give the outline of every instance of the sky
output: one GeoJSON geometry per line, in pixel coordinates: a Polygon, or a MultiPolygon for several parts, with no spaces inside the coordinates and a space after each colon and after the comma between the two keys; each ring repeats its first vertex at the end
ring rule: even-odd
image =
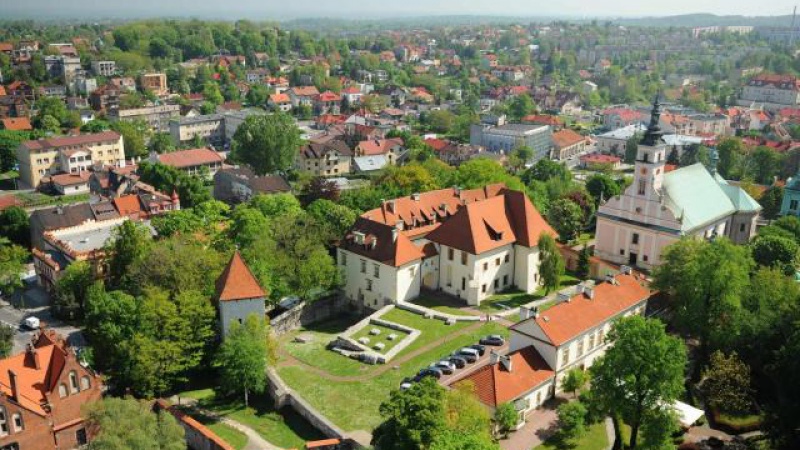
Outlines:
{"type": "Polygon", "coordinates": [[[231,18],[244,17],[255,19],[282,19],[304,17],[371,18],[436,15],[487,15],[529,17],[626,17],[659,16],[693,13],[712,13],[720,15],[743,15],[752,16],[789,15],[797,0],[775,0],[765,3],[749,0],[566,0],[552,1],[530,0],[276,0],[23,0],[0,0],[0,17],[34,17],[38,15],[50,17],[79,17],[184,16],[231,18]]]}

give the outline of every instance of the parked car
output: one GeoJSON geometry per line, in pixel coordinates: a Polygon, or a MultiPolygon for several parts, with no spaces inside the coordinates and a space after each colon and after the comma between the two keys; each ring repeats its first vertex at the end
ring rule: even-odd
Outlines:
{"type": "Polygon", "coordinates": [[[486,346],[500,346],[504,345],[505,341],[503,337],[498,335],[490,335],[481,339],[479,343],[486,346]]]}
{"type": "Polygon", "coordinates": [[[22,326],[31,330],[35,330],[39,329],[40,325],[40,321],[37,317],[33,316],[30,316],[26,318],[22,321],[22,326]]]}
{"type": "Polygon", "coordinates": [[[476,344],[472,345],[468,347],[471,348],[477,351],[480,357],[484,355],[486,350],[484,345],[476,344]]]}
{"type": "Polygon", "coordinates": [[[427,376],[431,376],[437,379],[441,378],[443,374],[442,371],[436,368],[429,367],[429,368],[422,369],[419,373],[420,379],[425,377],[427,376]]]}
{"type": "Polygon", "coordinates": [[[455,366],[448,362],[444,361],[439,361],[431,366],[431,368],[434,368],[440,370],[443,374],[448,375],[452,374],[455,370],[455,366]]]}
{"type": "Polygon", "coordinates": [[[460,356],[451,356],[448,360],[458,369],[464,368],[467,364],[467,360],[464,358],[460,356]]]}
{"type": "Polygon", "coordinates": [[[463,349],[459,351],[454,355],[460,357],[464,359],[469,363],[475,363],[479,357],[477,353],[474,349],[463,349]],[[470,351],[467,350],[472,350],[470,351]]]}
{"type": "Polygon", "coordinates": [[[411,378],[407,377],[402,380],[402,381],[400,385],[400,390],[405,390],[411,388],[414,380],[411,378]]]}

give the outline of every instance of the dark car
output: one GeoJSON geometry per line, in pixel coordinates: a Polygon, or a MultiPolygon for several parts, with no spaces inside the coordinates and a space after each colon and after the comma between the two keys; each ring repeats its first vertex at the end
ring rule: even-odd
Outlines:
{"type": "Polygon", "coordinates": [[[455,365],[457,369],[460,369],[465,367],[467,363],[466,359],[460,356],[453,356],[449,358],[449,361],[455,365]]]}
{"type": "Polygon", "coordinates": [[[469,346],[469,348],[476,349],[474,350],[478,351],[479,355],[482,356],[485,354],[486,349],[484,345],[476,344],[474,345],[469,346]]]}
{"type": "Polygon", "coordinates": [[[409,377],[405,377],[402,381],[400,385],[400,389],[403,390],[409,389],[413,385],[414,379],[409,377]]]}
{"type": "Polygon", "coordinates": [[[495,335],[491,335],[481,339],[479,343],[486,346],[500,346],[504,345],[505,341],[502,336],[495,335]]]}
{"type": "Polygon", "coordinates": [[[437,379],[441,378],[443,374],[442,371],[441,371],[436,368],[432,368],[428,367],[430,368],[423,369],[419,372],[418,377],[419,375],[420,379],[428,376],[431,376],[437,379]]]}
{"type": "Polygon", "coordinates": [[[469,363],[474,363],[477,361],[478,357],[473,354],[469,353],[463,353],[459,352],[454,355],[455,356],[464,359],[469,363]]]}

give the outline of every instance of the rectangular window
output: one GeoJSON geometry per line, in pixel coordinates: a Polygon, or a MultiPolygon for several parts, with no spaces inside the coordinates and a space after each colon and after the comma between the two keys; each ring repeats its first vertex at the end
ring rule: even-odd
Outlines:
{"type": "Polygon", "coordinates": [[[588,338],[588,347],[589,349],[593,349],[595,345],[595,336],[594,332],[590,334],[588,338]]]}
{"type": "Polygon", "coordinates": [[[583,338],[581,338],[577,345],[577,357],[581,357],[583,355],[584,351],[584,342],[583,338]]]}
{"type": "Polygon", "coordinates": [[[569,363],[569,357],[570,357],[569,353],[569,349],[568,347],[562,350],[562,366],[563,366],[569,363]]]}
{"type": "Polygon", "coordinates": [[[511,255],[507,254],[505,256],[504,262],[507,263],[510,261],[510,256],[511,255]]]}
{"type": "Polygon", "coordinates": [[[373,289],[373,281],[369,279],[366,279],[367,283],[366,290],[371,292],[373,289]]]}
{"type": "Polygon", "coordinates": [[[346,253],[341,253],[340,256],[341,264],[342,266],[346,266],[347,262],[347,257],[346,253]]]}
{"type": "Polygon", "coordinates": [[[361,273],[366,273],[366,260],[363,260],[363,258],[360,262],[360,269],[361,273]]]}
{"type": "Polygon", "coordinates": [[[500,258],[496,258],[496,262],[495,260],[496,266],[500,266],[501,262],[501,259],[500,258]]]}
{"type": "Polygon", "coordinates": [[[448,248],[448,260],[453,261],[454,259],[454,249],[452,248],[448,248]]]}
{"type": "Polygon", "coordinates": [[[624,255],[625,254],[625,250],[624,249],[620,249],[620,255],[624,255]]]}
{"type": "Polygon", "coordinates": [[[462,277],[461,288],[462,292],[464,290],[466,290],[466,278],[462,277]]]}
{"type": "Polygon", "coordinates": [[[798,200],[791,200],[790,203],[790,209],[793,210],[797,210],[798,208],[798,200]]]}
{"type": "Polygon", "coordinates": [[[481,289],[482,293],[486,293],[487,289],[487,285],[486,284],[482,284],[482,288],[481,289]]]}
{"type": "Polygon", "coordinates": [[[499,287],[499,279],[495,279],[493,282],[494,291],[495,289],[496,291],[499,287]]]}
{"type": "Polygon", "coordinates": [[[632,244],[637,245],[639,244],[639,234],[637,233],[633,233],[632,236],[632,244]]]}
{"type": "Polygon", "coordinates": [[[467,252],[462,251],[461,254],[461,263],[462,265],[466,265],[468,261],[468,259],[467,252]]]}
{"type": "Polygon", "coordinates": [[[485,262],[483,264],[483,271],[487,271],[488,269],[488,264],[489,263],[485,262]]]}
{"type": "Polygon", "coordinates": [[[646,185],[647,184],[646,180],[639,180],[638,189],[638,195],[645,195],[646,185]]]}
{"type": "Polygon", "coordinates": [[[602,345],[604,342],[604,329],[602,326],[598,331],[597,345],[602,345]]]}
{"type": "Polygon", "coordinates": [[[380,278],[380,267],[378,264],[374,264],[373,270],[373,274],[375,278],[380,278]]]}
{"type": "Polygon", "coordinates": [[[746,227],[744,223],[743,223],[741,224],[740,225],[740,233],[743,233],[744,232],[746,227]]]}
{"type": "Polygon", "coordinates": [[[503,286],[507,286],[508,284],[508,275],[504,275],[503,278],[503,286]]]}

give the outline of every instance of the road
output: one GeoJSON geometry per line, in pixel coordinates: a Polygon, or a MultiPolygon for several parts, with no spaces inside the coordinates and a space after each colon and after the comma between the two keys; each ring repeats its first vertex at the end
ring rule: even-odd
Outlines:
{"type": "Polygon", "coordinates": [[[19,293],[12,299],[0,297],[0,323],[10,326],[16,330],[12,353],[23,351],[30,342],[33,335],[33,330],[23,329],[20,325],[23,319],[30,316],[35,316],[50,329],[54,330],[67,339],[68,343],[77,347],[82,347],[87,344],[79,328],[67,324],[53,317],[49,307],[50,301],[49,294],[38,286],[28,287],[20,297],[19,293]]]}

